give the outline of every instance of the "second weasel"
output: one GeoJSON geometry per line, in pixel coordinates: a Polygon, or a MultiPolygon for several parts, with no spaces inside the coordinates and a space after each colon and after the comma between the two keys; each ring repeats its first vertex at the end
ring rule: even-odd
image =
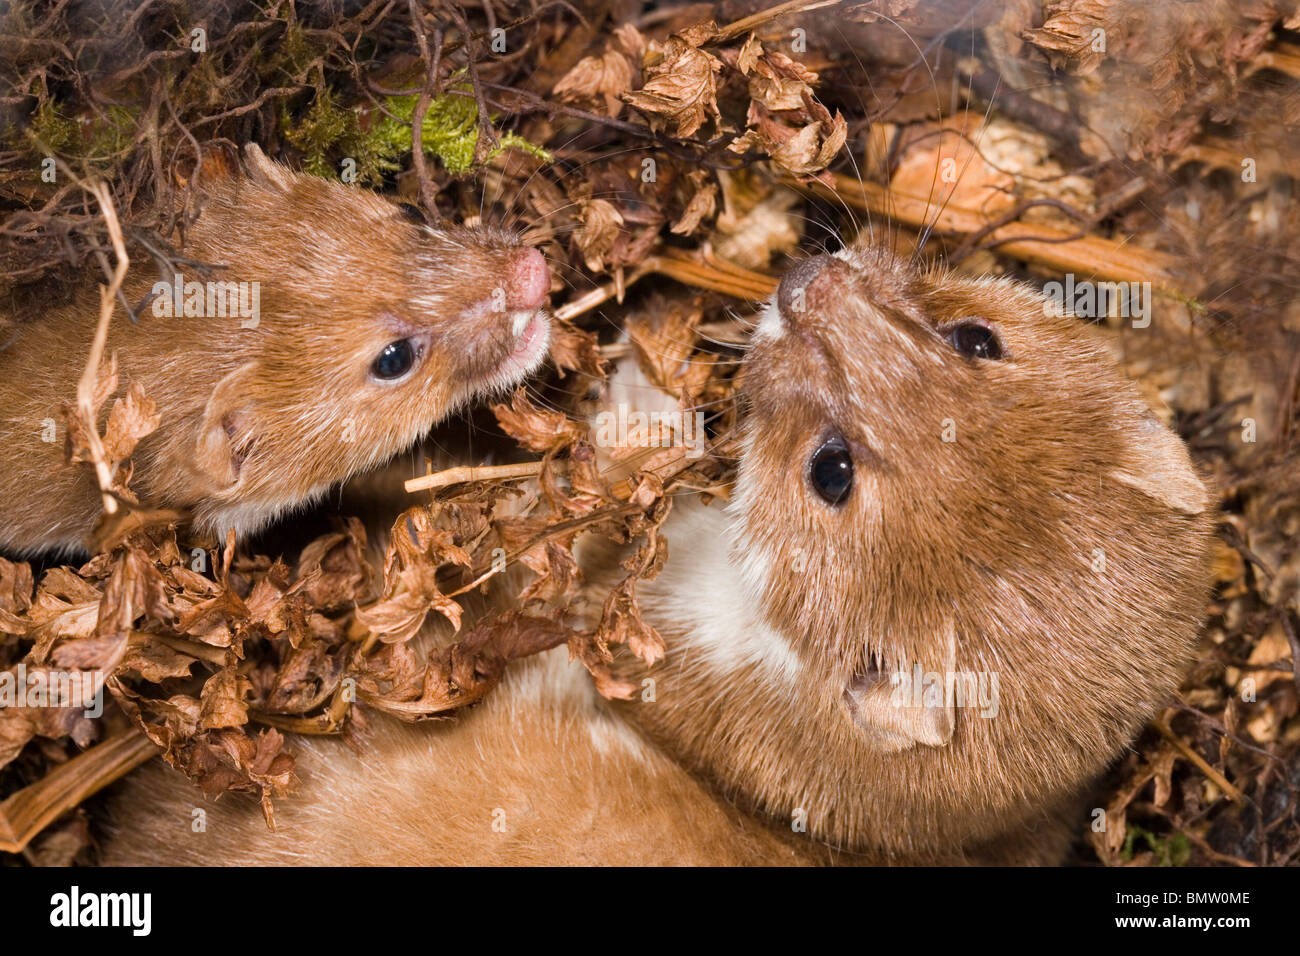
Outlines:
{"type": "MultiPolygon", "coordinates": [[[[242,290],[243,302],[258,302],[257,315],[207,314],[204,277],[195,272],[178,277],[185,301],[161,318],[147,305],[136,323],[115,315],[105,355],[116,353],[123,382],[139,382],[162,414],[161,425],[141,441],[132,458],[132,490],[148,506],[191,509],[198,527],[222,535],[228,527],[251,534],[284,511],[312,500],[331,486],[398,454],[466,400],[515,384],[538,366],[547,351],[549,271],[541,254],[500,230],[429,226],[414,207],[399,207],[371,191],[291,171],[250,145],[245,148],[245,172],[219,168],[202,179],[202,213],[186,235],[185,257],[217,267],[210,279],[242,290]]],[[[85,288],[71,304],[22,325],[0,357],[0,553],[79,552],[100,510],[92,469],[63,464],[63,443],[41,440],[44,423],[58,421],[63,404],[72,401],[99,315],[97,292],[85,288]]],[[[134,264],[122,291],[132,305],[146,300],[159,279],[157,269],[134,264]]]]}

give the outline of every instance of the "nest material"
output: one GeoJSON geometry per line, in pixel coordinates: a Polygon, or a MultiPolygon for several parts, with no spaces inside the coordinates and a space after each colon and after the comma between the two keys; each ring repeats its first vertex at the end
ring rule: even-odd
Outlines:
{"type": "Polygon", "coordinates": [[[632,693],[610,674],[611,644],[657,660],[663,639],[641,618],[635,588],[668,558],[658,531],[676,489],[724,497],[734,463],[734,367],[753,303],[770,293],[787,259],[870,227],[956,268],[1048,280],[1069,272],[1153,283],[1161,293],[1149,329],[1110,320],[1116,352],[1218,482],[1224,505],[1214,593],[1198,663],[1178,696],[1102,783],[1094,828],[1079,834],[1079,862],[1280,864],[1300,858],[1300,680],[1293,669],[1300,644],[1300,481],[1296,445],[1300,312],[1294,303],[1300,230],[1294,190],[1300,45],[1294,4],[1083,0],[997,4],[944,0],[771,6],[746,0],[638,12],[625,4],[424,3],[15,2],[0,24],[0,105],[7,119],[0,148],[0,324],[33,321],[71,277],[101,271],[109,287],[122,252],[143,263],[183,255],[187,176],[208,142],[258,142],[269,153],[325,176],[344,173],[459,221],[493,220],[527,230],[565,282],[547,382],[492,409],[498,431],[532,467],[431,478],[396,527],[381,576],[370,570],[362,524],[349,519],[280,557],[193,539],[180,516],[143,511],[130,499],[129,454],[159,413],[137,389],[116,399],[113,367],[91,355],[81,398],[69,410],[71,457],[99,470],[109,514],[82,567],[0,562],[0,666],[28,676],[73,671],[103,675],[111,704],[99,722],[70,707],[5,708],[0,721],[0,840],[36,863],[91,859],[92,833],[82,799],[158,750],[210,794],[239,788],[260,793],[269,820],[292,775],[292,733],[347,733],[370,707],[413,720],[453,712],[489,693],[509,661],[565,642],[608,697],[632,693]],[[629,357],[685,408],[711,408],[708,455],[649,444],[626,453],[627,477],[614,482],[597,467],[583,405],[610,360],[629,357]],[[581,594],[572,545],[583,530],[637,544],[621,579],[595,607],[581,594]],[[465,600],[518,566],[518,610],[487,620],[465,618],[465,600]],[[422,660],[411,641],[433,616],[457,631],[422,660]],[[536,501],[504,508],[519,473],[536,474],[536,501]],[[600,623],[586,632],[568,625],[577,609],[600,623]]]}

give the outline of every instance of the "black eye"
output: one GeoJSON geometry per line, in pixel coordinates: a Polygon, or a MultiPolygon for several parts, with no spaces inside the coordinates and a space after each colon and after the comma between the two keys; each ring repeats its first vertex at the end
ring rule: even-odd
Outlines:
{"type": "Polygon", "coordinates": [[[831,505],[839,505],[847,498],[852,488],[853,478],[853,463],[847,446],[843,439],[837,437],[828,440],[815,451],[809,462],[809,479],[814,489],[821,498],[831,505]]]}
{"type": "Polygon", "coordinates": [[[427,218],[422,210],[418,207],[410,203],[400,203],[399,208],[404,218],[413,223],[422,225],[427,224],[427,218]]]}
{"type": "Polygon", "coordinates": [[[371,365],[371,373],[377,380],[390,381],[404,377],[412,369],[416,356],[416,350],[409,339],[403,339],[388,344],[371,365]]]}
{"type": "Polygon", "coordinates": [[[949,339],[959,353],[971,358],[994,360],[1001,359],[1003,354],[1001,344],[995,333],[984,325],[972,322],[957,325],[950,330],[949,339]]]}

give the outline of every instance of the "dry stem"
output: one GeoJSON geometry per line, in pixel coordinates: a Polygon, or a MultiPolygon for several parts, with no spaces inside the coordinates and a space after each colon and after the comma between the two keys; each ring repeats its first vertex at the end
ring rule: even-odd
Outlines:
{"type": "Polygon", "coordinates": [[[160,752],[159,748],[139,730],[132,728],[114,736],[47,773],[42,779],[16,792],[0,803],[0,852],[18,853],[22,851],[31,839],[64,813],[160,752]]]}
{"type": "Polygon", "coordinates": [[[105,456],[102,438],[99,433],[94,398],[115,301],[126,275],[129,264],[121,229],[109,189],[101,180],[82,185],[94,195],[104,215],[117,262],[110,283],[100,287],[100,316],[90,353],[77,387],[77,413],[81,417],[101,492],[104,511],[111,515],[118,511],[118,503],[112,492],[113,475],[105,456]]]}

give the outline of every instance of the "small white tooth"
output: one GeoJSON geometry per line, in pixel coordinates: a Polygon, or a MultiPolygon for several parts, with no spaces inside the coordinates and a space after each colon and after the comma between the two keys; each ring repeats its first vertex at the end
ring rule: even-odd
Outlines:
{"type": "Polygon", "coordinates": [[[513,317],[513,334],[518,337],[526,328],[531,315],[526,312],[516,312],[513,317]]]}

